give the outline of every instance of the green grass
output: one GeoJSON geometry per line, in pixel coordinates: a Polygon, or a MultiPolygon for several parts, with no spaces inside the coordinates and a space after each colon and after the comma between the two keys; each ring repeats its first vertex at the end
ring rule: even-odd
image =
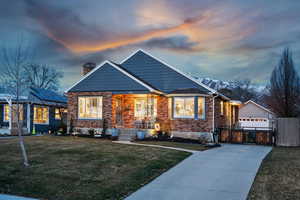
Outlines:
{"type": "Polygon", "coordinates": [[[198,151],[203,151],[209,149],[203,145],[194,143],[183,143],[179,142],[165,141],[139,141],[135,143],[145,144],[154,145],[155,145],[171,147],[180,148],[191,150],[198,151]]]}
{"type": "Polygon", "coordinates": [[[289,148],[275,147],[270,154],[266,157],[261,166],[253,184],[250,192],[248,196],[248,200],[300,200],[300,148],[289,148]]]}
{"type": "Polygon", "coordinates": [[[21,165],[22,161],[17,139],[0,139],[0,193],[4,193],[44,199],[63,200],[100,199],[122,199],[190,155],[190,153],[171,150],[138,146],[117,144],[106,140],[72,137],[64,137],[45,136],[41,137],[25,137],[25,142],[28,153],[31,166],[26,169],[21,165]]]}

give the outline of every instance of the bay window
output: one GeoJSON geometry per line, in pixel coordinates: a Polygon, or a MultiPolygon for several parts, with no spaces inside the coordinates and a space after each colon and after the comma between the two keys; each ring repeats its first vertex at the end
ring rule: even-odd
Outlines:
{"type": "Polygon", "coordinates": [[[174,97],[174,118],[194,118],[195,112],[195,102],[194,104],[195,98],[193,97],[174,97]]]}
{"type": "Polygon", "coordinates": [[[138,119],[139,120],[145,119],[146,117],[155,118],[157,114],[157,99],[155,98],[148,98],[144,97],[146,98],[137,98],[135,99],[134,110],[134,117],[138,119]]]}
{"type": "Polygon", "coordinates": [[[49,122],[49,107],[45,106],[34,106],[34,118],[33,120],[34,124],[48,124],[49,122]]]}
{"type": "Polygon", "coordinates": [[[205,119],[205,98],[203,97],[197,97],[191,96],[193,97],[174,97],[173,100],[173,115],[171,115],[175,118],[181,118],[200,119],[205,119]]]}
{"type": "Polygon", "coordinates": [[[100,96],[93,96],[91,97],[78,97],[78,118],[81,119],[102,119],[102,97],[100,96]]]}

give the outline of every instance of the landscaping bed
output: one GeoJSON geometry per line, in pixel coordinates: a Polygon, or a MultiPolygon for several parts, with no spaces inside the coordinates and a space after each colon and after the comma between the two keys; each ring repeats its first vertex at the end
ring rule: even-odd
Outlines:
{"type": "Polygon", "coordinates": [[[300,199],[300,148],[291,148],[275,147],[272,151],[264,160],[257,174],[248,197],[248,200],[296,200],[300,199]]]}
{"type": "Polygon", "coordinates": [[[36,198],[43,199],[63,200],[74,199],[78,200],[83,199],[122,199],[138,189],[159,175],[190,155],[190,153],[165,149],[154,148],[139,146],[115,144],[108,140],[96,140],[91,138],[69,137],[41,136],[43,137],[24,137],[31,166],[27,168],[23,168],[19,150],[18,139],[0,139],[0,193],[4,193],[36,198]]]}

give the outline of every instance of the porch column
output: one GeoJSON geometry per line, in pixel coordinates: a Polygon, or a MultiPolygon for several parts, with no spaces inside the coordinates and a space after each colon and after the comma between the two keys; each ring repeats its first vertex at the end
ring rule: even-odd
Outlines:
{"type": "Polygon", "coordinates": [[[30,128],[31,124],[30,121],[31,111],[31,107],[29,102],[27,105],[27,127],[28,133],[30,133],[31,127],[30,128]]]}
{"type": "Polygon", "coordinates": [[[9,96],[5,97],[5,98],[8,104],[9,108],[9,131],[11,135],[12,123],[12,97],[10,96],[9,96]]]}

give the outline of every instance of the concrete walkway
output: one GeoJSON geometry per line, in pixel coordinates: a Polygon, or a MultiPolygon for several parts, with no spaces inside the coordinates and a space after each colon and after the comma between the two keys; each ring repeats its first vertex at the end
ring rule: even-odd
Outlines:
{"type": "Polygon", "coordinates": [[[245,145],[223,144],[222,147],[195,153],[180,163],[134,193],[125,199],[128,200],[158,200],[221,200],[246,200],[249,191],[256,175],[258,169],[264,157],[270,152],[272,148],[267,146],[245,145]]]}
{"type": "Polygon", "coordinates": [[[170,149],[175,150],[188,152],[193,153],[199,152],[200,151],[196,151],[182,148],[172,147],[158,145],[144,144],[140,143],[136,143],[128,141],[112,141],[115,143],[121,144],[134,145],[139,146],[154,147],[159,148],[170,149]]]}
{"type": "Polygon", "coordinates": [[[0,200],[38,200],[36,199],[31,198],[21,197],[17,196],[9,195],[0,194],[0,200]]]}

